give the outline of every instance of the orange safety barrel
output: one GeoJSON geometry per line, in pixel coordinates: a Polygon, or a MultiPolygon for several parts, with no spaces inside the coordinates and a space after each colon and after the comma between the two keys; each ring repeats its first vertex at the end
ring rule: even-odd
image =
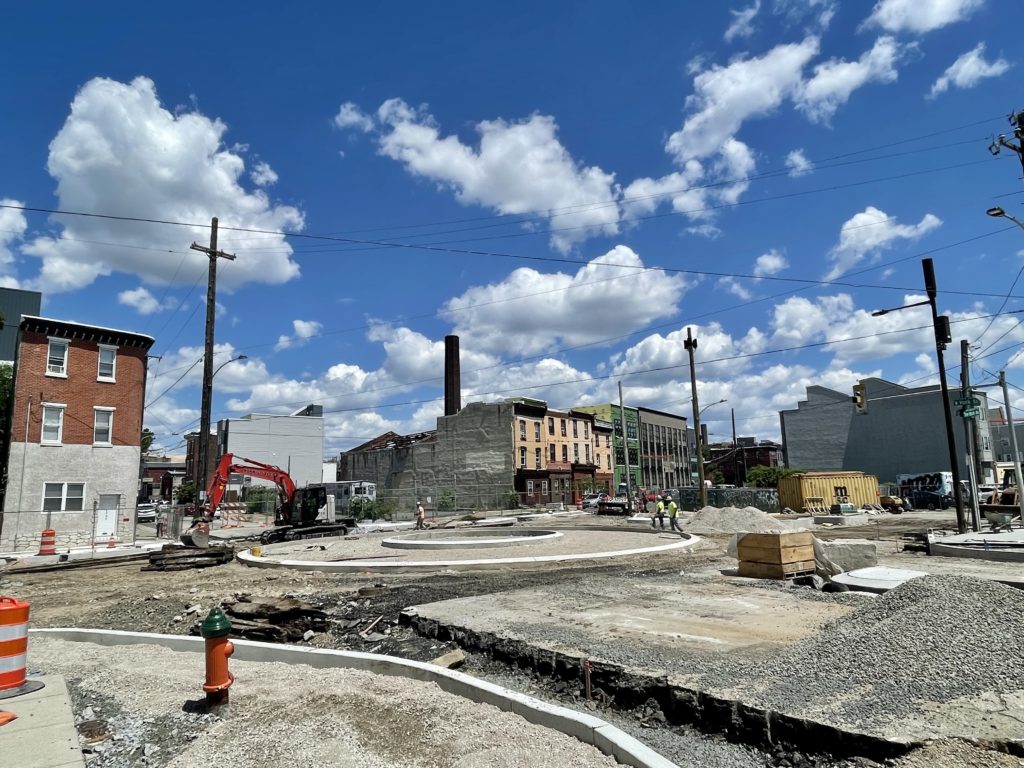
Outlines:
{"type": "Polygon", "coordinates": [[[30,603],[19,601],[12,597],[0,596],[0,691],[21,687],[25,684],[27,676],[27,652],[30,603]]]}
{"type": "Polygon", "coordinates": [[[56,555],[56,538],[57,534],[55,530],[50,528],[42,530],[40,544],[38,555],[56,555]]]}

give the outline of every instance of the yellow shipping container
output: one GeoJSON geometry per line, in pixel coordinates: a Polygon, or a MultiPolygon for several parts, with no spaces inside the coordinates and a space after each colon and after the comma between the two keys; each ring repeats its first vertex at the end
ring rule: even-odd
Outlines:
{"type": "Polygon", "coordinates": [[[849,471],[800,473],[781,479],[778,486],[780,507],[800,511],[829,508],[834,504],[849,503],[859,507],[868,504],[879,504],[879,489],[877,477],[857,471],[849,471]]]}

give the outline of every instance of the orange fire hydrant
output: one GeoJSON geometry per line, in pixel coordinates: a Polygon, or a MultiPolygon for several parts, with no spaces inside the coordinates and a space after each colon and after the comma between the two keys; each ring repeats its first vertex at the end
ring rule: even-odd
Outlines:
{"type": "Polygon", "coordinates": [[[235,679],[228,668],[228,659],[233,653],[234,647],[228,638],[231,627],[230,621],[219,606],[212,609],[201,625],[201,634],[205,641],[206,678],[202,687],[206,694],[207,707],[212,710],[227,706],[229,699],[229,689],[235,679]]]}

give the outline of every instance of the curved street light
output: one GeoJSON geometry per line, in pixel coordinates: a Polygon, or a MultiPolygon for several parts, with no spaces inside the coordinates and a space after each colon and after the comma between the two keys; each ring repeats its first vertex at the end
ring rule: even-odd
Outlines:
{"type": "Polygon", "coordinates": [[[997,206],[988,209],[986,212],[987,216],[998,218],[1007,218],[1021,228],[1024,229],[1024,222],[1013,216],[1005,212],[1003,208],[997,206]]]}
{"type": "Polygon", "coordinates": [[[722,399],[720,400],[705,406],[699,410],[699,415],[703,415],[704,412],[710,408],[720,404],[728,402],[728,399],[722,399]]]}
{"type": "Polygon", "coordinates": [[[241,354],[236,357],[228,360],[223,363],[215,369],[211,377],[212,378],[216,376],[219,371],[227,365],[231,363],[243,360],[248,359],[248,356],[244,354],[241,354]]]}

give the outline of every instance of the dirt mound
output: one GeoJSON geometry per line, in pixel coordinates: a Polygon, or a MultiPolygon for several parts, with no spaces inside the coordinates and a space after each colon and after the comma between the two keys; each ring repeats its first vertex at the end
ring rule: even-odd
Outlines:
{"type": "Polygon", "coordinates": [[[738,508],[734,507],[716,508],[709,505],[697,511],[694,515],[684,526],[685,530],[692,533],[718,533],[767,532],[792,530],[802,527],[793,521],[783,521],[775,518],[761,510],[754,507],[738,508]]]}

